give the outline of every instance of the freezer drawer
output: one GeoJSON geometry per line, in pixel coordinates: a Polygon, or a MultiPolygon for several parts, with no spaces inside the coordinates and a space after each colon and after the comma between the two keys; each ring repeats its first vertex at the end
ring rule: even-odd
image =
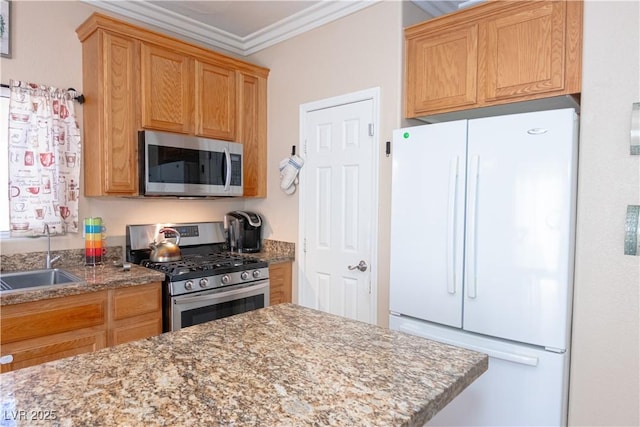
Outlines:
{"type": "Polygon", "coordinates": [[[493,339],[454,329],[435,325],[410,318],[392,315],[390,319],[390,328],[396,330],[489,354],[489,369],[466,389],[430,421],[427,426],[556,426],[566,425],[568,390],[568,369],[569,355],[565,353],[554,353],[541,348],[493,339]]]}

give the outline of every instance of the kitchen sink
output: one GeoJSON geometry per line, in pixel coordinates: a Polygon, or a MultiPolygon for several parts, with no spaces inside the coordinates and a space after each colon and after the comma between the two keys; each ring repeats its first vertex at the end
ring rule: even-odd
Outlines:
{"type": "Polygon", "coordinates": [[[2,291],[42,287],[56,285],[76,283],[84,281],[76,276],[64,270],[58,269],[44,269],[42,270],[35,270],[6,273],[0,273],[0,290],[2,291]]]}

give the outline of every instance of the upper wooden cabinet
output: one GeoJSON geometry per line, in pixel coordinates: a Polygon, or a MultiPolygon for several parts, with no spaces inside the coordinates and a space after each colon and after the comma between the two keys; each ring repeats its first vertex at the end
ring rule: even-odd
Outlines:
{"type": "Polygon", "coordinates": [[[236,140],[236,116],[239,112],[236,108],[236,71],[230,67],[224,67],[187,56],[159,46],[142,43],[141,51],[142,57],[141,65],[142,87],[142,128],[197,135],[204,137],[231,140],[236,140]]]}
{"type": "Polygon", "coordinates": [[[562,95],[579,93],[581,89],[582,1],[530,1],[524,2],[490,1],[480,5],[424,22],[406,29],[405,116],[410,118],[562,95]]]}
{"type": "Polygon", "coordinates": [[[135,137],[138,127],[137,93],[139,84],[138,72],[139,45],[135,40],[107,31],[99,31],[83,42],[83,92],[87,102],[83,104],[84,134],[84,169],[84,192],[86,196],[117,195],[136,195],[138,190],[137,159],[137,138],[135,137]]]}
{"type": "MultiPolygon", "coordinates": [[[[236,70],[201,61],[195,60],[195,118],[196,122],[195,131],[196,135],[201,136],[236,141],[238,132],[237,124],[243,111],[237,108],[238,100],[236,85],[236,70]]],[[[247,150],[247,141],[243,141],[245,150],[247,150]]]]}
{"type": "Polygon", "coordinates": [[[243,180],[245,197],[266,197],[266,107],[267,69],[99,14],[94,12],[76,31],[83,45],[83,89],[86,101],[83,106],[85,145],[85,196],[138,196],[137,130],[151,129],[239,142],[244,145],[244,173],[243,180]],[[119,86],[112,87],[116,80],[119,86]]]}
{"type": "Polygon", "coordinates": [[[244,152],[252,152],[251,156],[245,156],[244,167],[244,196],[255,196],[266,195],[266,173],[263,168],[267,161],[267,143],[266,139],[267,129],[267,110],[263,107],[266,103],[267,91],[266,80],[254,75],[238,72],[238,90],[239,110],[238,119],[239,139],[243,144],[244,152]]]}
{"type": "Polygon", "coordinates": [[[407,57],[410,61],[407,67],[407,101],[407,105],[411,105],[417,111],[429,111],[455,108],[474,105],[477,101],[477,85],[478,25],[476,23],[466,26],[461,26],[455,29],[435,34],[430,33],[413,39],[407,44],[407,57]]]}
{"type": "Polygon", "coordinates": [[[194,90],[193,59],[179,53],[157,46],[142,42],[141,47],[141,81],[142,85],[141,98],[142,128],[189,134],[193,132],[194,122],[193,118],[194,112],[194,90]]]}

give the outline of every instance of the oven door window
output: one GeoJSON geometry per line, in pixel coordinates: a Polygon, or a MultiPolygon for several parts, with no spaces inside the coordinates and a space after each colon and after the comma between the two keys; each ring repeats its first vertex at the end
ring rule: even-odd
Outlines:
{"type": "Polygon", "coordinates": [[[199,324],[210,321],[254,310],[265,307],[264,302],[264,294],[242,298],[230,301],[202,307],[181,312],[181,327],[186,327],[199,324]]]}
{"type": "Polygon", "coordinates": [[[269,282],[265,281],[247,286],[236,287],[197,294],[189,294],[173,298],[171,314],[172,324],[172,330],[177,330],[186,327],[258,309],[268,306],[269,296],[269,282]]]}

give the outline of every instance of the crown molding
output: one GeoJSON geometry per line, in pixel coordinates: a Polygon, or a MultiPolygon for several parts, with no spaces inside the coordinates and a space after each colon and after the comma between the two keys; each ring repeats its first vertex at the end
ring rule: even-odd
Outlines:
{"type": "Polygon", "coordinates": [[[273,24],[244,37],[240,37],[236,35],[165,9],[147,1],[80,0],[87,4],[143,22],[202,43],[208,46],[215,47],[243,56],[247,56],[308,31],[361,10],[382,0],[332,1],[323,1],[273,24]]]}

